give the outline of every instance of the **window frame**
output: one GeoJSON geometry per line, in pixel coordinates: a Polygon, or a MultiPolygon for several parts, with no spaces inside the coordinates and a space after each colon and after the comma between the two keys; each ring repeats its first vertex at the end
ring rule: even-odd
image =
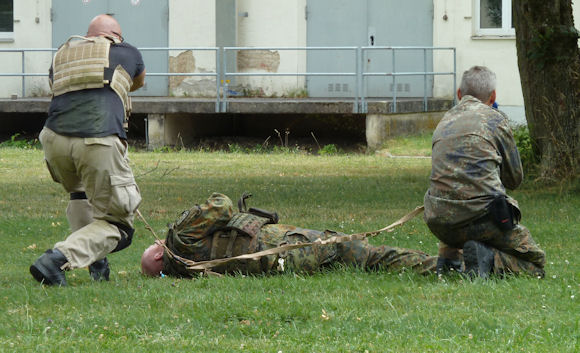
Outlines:
{"type": "Polygon", "coordinates": [[[481,6],[481,0],[473,0],[474,12],[474,30],[476,36],[506,36],[515,37],[515,30],[512,23],[512,0],[502,0],[502,28],[481,28],[481,14],[480,10],[481,6]]]}

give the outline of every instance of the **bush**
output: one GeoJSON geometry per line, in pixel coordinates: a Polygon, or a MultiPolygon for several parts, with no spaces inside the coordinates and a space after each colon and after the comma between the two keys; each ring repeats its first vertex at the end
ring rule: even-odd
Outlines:
{"type": "Polygon", "coordinates": [[[514,136],[520,155],[523,167],[526,172],[530,172],[536,170],[538,163],[537,157],[535,155],[533,148],[533,143],[529,131],[528,127],[525,125],[516,125],[513,130],[514,136]]]}
{"type": "Polygon", "coordinates": [[[41,144],[37,138],[31,139],[17,139],[21,134],[17,133],[12,135],[10,139],[2,142],[0,142],[0,147],[9,147],[27,149],[41,149],[41,144]]]}
{"type": "Polygon", "coordinates": [[[338,148],[333,144],[328,144],[321,148],[322,149],[318,150],[318,154],[321,155],[334,155],[338,154],[338,148]]]}

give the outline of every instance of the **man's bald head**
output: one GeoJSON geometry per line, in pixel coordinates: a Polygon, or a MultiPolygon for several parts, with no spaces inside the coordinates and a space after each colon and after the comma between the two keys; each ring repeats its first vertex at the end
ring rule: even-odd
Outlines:
{"type": "Polygon", "coordinates": [[[121,39],[121,34],[122,34],[120,25],[115,18],[106,14],[102,14],[95,17],[91,21],[87,32],[87,36],[91,37],[102,36],[112,36],[121,39]]]}
{"type": "Polygon", "coordinates": [[[142,273],[145,275],[155,277],[160,276],[160,274],[163,269],[163,262],[164,248],[162,244],[164,241],[157,241],[147,248],[144,252],[141,259],[141,263],[142,273]]]}

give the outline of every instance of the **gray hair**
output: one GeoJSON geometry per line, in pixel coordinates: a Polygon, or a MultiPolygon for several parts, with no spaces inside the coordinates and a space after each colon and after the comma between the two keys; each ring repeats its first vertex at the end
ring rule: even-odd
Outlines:
{"type": "Polygon", "coordinates": [[[496,88],[496,74],[484,66],[474,66],[463,73],[462,80],[460,85],[461,95],[470,95],[477,98],[483,102],[486,102],[490,97],[492,93],[496,88]]]}

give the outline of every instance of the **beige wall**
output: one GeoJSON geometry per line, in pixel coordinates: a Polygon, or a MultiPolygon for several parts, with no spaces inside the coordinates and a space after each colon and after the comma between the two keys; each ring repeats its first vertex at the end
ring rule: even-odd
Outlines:
{"type": "MultiPolygon", "coordinates": [[[[50,13],[51,1],[41,0],[19,0],[14,2],[14,36],[0,39],[0,48],[4,49],[17,48],[52,48],[52,28],[50,20],[50,13]]],[[[52,52],[30,52],[25,55],[25,67],[27,73],[47,73],[51,63],[52,52]]],[[[0,73],[20,73],[22,69],[22,57],[20,53],[4,53],[0,54],[0,73]]],[[[47,77],[26,77],[26,96],[40,96],[50,94],[47,77]]],[[[0,97],[8,97],[14,94],[22,97],[22,79],[18,77],[0,77],[0,97]]]]}
{"type": "MultiPolygon", "coordinates": [[[[457,86],[463,72],[473,65],[484,65],[496,72],[498,81],[497,88],[498,100],[502,105],[523,106],[523,100],[519,78],[515,45],[515,40],[514,36],[502,37],[474,37],[473,1],[457,0],[434,0],[434,36],[433,43],[434,47],[443,46],[456,47],[457,69],[457,86]],[[446,14],[447,20],[443,19],[446,14]]],[[[454,83],[448,79],[435,79],[434,95],[448,95],[450,91],[448,87],[454,83]]],[[[449,66],[447,57],[435,56],[434,71],[447,70],[449,66]]]]}
{"type": "MultiPolygon", "coordinates": [[[[434,0],[434,46],[451,46],[457,48],[457,85],[463,72],[473,65],[484,65],[496,72],[498,80],[497,93],[500,106],[523,107],[523,98],[521,89],[514,36],[499,37],[495,36],[475,36],[474,16],[474,0],[434,0]],[[447,20],[443,19],[446,14],[447,20]]],[[[447,95],[449,91],[448,86],[454,83],[448,79],[437,78],[435,82],[434,93],[439,96],[447,95]]],[[[441,56],[435,56],[434,71],[447,70],[448,66],[448,59],[441,56]]],[[[573,5],[576,27],[580,28],[580,3],[573,5]]]]}
{"type": "MultiPolygon", "coordinates": [[[[257,47],[306,47],[306,25],[305,12],[306,0],[237,0],[238,13],[243,14],[247,13],[247,17],[238,16],[238,46],[257,47]]],[[[240,68],[240,72],[264,72],[268,71],[275,72],[306,72],[306,55],[305,51],[289,50],[280,50],[267,53],[248,53],[247,60],[237,62],[243,64],[240,68]]],[[[253,87],[261,87],[267,95],[275,94],[282,95],[304,87],[304,79],[300,77],[241,77],[237,82],[242,85],[249,85],[253,87]]]]}
{"type": "MultiPolygon", "coordinates": [[[[216,26],[215,1],[201,0],[169,0],[169,47],[179,48],[200,47],[216,47],[216,26]]],[[[181,50],[170,52],[169,72],[216,72],[216,56],[215,51],[195,50],[186,52],[181,50]]],[[[215,96],[216,89],[215,78],[206,76],[195,76],[191,77],[170,77],[170,95],[177,96],[215,96]]]]}
{"type": "Polygon", "coordinates": [[[201,0],[169,0],[169,11],[170,15],[169,26],[169,47],[188,47],[192,46],[201,47],[211,47],[215,46],[215,29],[215,1],[201,0]]]}

